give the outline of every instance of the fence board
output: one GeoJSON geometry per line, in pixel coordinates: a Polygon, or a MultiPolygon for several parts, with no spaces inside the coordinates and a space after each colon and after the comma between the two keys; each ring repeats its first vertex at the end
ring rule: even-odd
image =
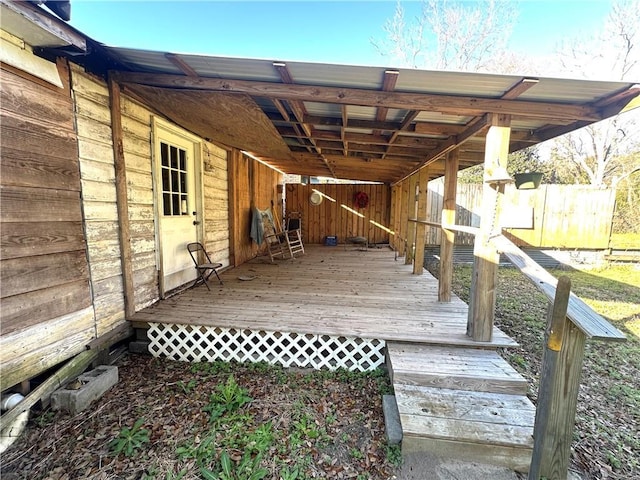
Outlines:
{"type": "MultiPolygon", "coordinates": [[[[511,184],[506,188],[504,201],[511,205],[533,208],[533,229],[507,229],[508,236],[516,245],[540,248],[565,248],[604,249],[608,248],[615,203],[615,189],[600,189],[583,185],[542,185],[539,189],[519,191],[511,184]]],[[[457,225],[479,226],[480,217],[481,185],[471,184],[459,184],[457,191],[457,225]]],[[[427,220],[439,223],[443,204],[442,196],[443,188],[443,181],[439,179],[429,183],[429,209],[427,220]]],[[[427,229],[427,245],[439,245],[441,236],[439,228],[432,227],[427,229]]],[[[473,235],[457,232],[455,245],[473,245],[473,235]]]]}

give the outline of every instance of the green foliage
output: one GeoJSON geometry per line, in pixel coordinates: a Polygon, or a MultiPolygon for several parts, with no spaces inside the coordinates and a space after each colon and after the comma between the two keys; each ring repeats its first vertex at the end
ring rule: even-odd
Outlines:
{"type": "Polygon", "coordinates": [[[402,464],[402,454],[401,449],[399,445],[386,445],[386,458],[388,462],[397,467],[402,464]]]}
{"type": "Polygon", "coordinates": [[[192,379],[187,382],[181,381],[177,381],[176,385],[183,393],[187,394],[191,393],[196,386],[197,386],[197,381],[194,379],[192,379]]]}
{"type": "Polygon", "coordinates": [[[281,480],[297,480],[301,478],[300,468],[297,466],[292,467],[286,466],[280,471],[279,475],[281,480]]]}
{"type": "Polygon", "coordinates": [[[216,449],[216,438],[215,431],[211,431],[204,439],[199,442],[191,441],[188,443],[177,448],[176,453],[179,460],[189,459],[195,459],[198,466],[202,466],[210,464],[215,457],[216,449]]]}
{"type": "Polygon", "coordinates": [[[211,422],[220,417],[226,412],[233,412],[252,401],[252,398],[248,395],[248,391],[237,384],[233,375],[230,375],[224,385],[218,385],[216,392],[211,395],[209,403],[202,409],[209,413],[211,422]]]}
{"type": "Polygon", "coordinates": [[[139,448],[150,441],[149,436],[150,432],[142,427],[144,423],[144,418],[139,418],[134,424],[132,428],[124,427],[120,432],[118,436],[109,443],[109,447],[114,455],[117,456],[122,452],[127,457],[133,456],[139,448]]]}
{"type": "Polygon", "coordinates": [[[263,455],[259,454],[254,457],[250,453],[245,452],[239,463],[235,465],[228,453],[225,451],[220,455],[219,466],[213,471],[201,466],[200,472],[205,480],[260,480],[266,477],[268,470],[260,466],[263,455]]]}
{"type": "Polygon", "coordinates": [[[190,369],[192,373],[197,373],[205,375],[214,375],[222,373],[228,373],[232,371],[232,366],[229,362],[219,361],[213,362],[205,362],[195,363],[191,365],[190,369]]]}

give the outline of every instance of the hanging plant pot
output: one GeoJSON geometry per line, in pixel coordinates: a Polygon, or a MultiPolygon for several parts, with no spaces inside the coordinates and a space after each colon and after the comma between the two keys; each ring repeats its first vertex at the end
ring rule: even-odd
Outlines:
{"type": "Polygon", "coordinates": [[[532,189],[537,189],[542,181],[543,173],[539,172],[527,172],[523,173],[516,173],[514,176],[516,188],[521,190],[532,189]]]}

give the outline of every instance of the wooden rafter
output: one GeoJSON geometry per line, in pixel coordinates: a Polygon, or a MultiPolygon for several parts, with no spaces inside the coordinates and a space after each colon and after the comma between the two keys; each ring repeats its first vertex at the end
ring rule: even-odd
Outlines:
{"type": "Polygon", "coordinates": [[[165,58],[171,62],[175,66],[186,75],[192,77],[199,77],[198,73],[190,66],[179,56],[175,54],[171,53],[165,53],[165,58]]]}
{"type": "Polygon", "coordinates": [[[468,96],[441,95],[403,92],[383,92],[364,89],[311,85],[283,84],[269,82],[205,78],[194,78],[181,75],[134,72],[119,72],[118,82],[139,84],[170,88],[223,91],[233,93],[244,93],[256,96],[292,101],[306,101],[377,107],[381,106],[409,110],[446,112],[450,114],[476,116],[487,113],[508,114],[516,117],[548,119],[556,118],[572,121],[580,120],[589,121],[600,121],[602,117],[597,108],[590,106],[543,102],[498,99],[468,96]]]}
{"type": "MultiPolygon", "coordinates": [[[[325,165],[331,176],[335,177],[335,173],[331,165],[324,157],[321,150],[317,145],[311,133],[311,129],[308,125],[304,123],[304,118],[307,113],[306,108],[302,100],[288,99],[288,103],[294,115],[299,123],[299,127],[304,133],[304,135],[313,146],[325,165]]],[[[293,84],[294,80],[288,68],[285,63],[274,62],[273,65],[278,72],[282,81],[286,84],[293,84]]]]}

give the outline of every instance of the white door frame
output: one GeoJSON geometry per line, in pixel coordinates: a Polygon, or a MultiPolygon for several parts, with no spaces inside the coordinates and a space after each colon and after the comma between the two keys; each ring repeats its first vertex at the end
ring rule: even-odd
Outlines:
{"type": "MultiPolygon", "coordinates": [[[[162,181],[160,169],[161,165],[159,154],[159,144],[162,138],[162,133],[166,132],[171,135],[178,136],[182,140],[192,145],[194,156],[193,160],[195,189],[194,194],[196,216],[189,214],[193,221],[197,222],[194,227],[197,241],[202,241],[203,235],[204,213],[202,169],[202,150],[203,140],[198,137],[160,117],[152,116],[152,172],[154,195],[154,209],[156,253],[156,263],[157,267],[160,297],[165,299],[167,292],[165,282],[162,231],[163,214],[162,181]]],[[[194,267],[194,279],[197,272],[194,267]]]]}

